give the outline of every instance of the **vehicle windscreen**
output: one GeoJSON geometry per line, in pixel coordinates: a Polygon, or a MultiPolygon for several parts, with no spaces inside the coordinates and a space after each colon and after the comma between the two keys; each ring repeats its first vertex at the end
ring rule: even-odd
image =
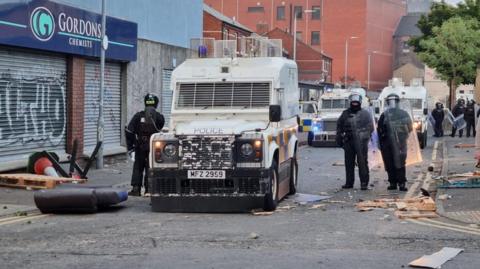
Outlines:
{"type": "Polygon", "coordinates": [[[407,99],[409,102],[412,109],[422,109],[422,99],[416,99],[410,98],[412,99],[407,99]]]}
{"type": "Polygon", "coordinates": [[[321,102],[321,109],[344,109],[348,107],[348,99],[347,99],[341,98],[343,99],[322,99],[321,102]]]}
{"type": "Polygon", "coordinates": [[[314,104],[302,104],[302,113],[315,113],[315,109],[314,104]]]}

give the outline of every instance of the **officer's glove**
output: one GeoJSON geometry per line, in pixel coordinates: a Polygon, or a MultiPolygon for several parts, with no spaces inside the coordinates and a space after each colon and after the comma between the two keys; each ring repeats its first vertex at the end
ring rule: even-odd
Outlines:
{"type": "Polygon", "coordinates": [[[128,156],[129,159],[133,161],[135,160],[135,153],[134,149],[132,149],[127,152],[128,156]]]}

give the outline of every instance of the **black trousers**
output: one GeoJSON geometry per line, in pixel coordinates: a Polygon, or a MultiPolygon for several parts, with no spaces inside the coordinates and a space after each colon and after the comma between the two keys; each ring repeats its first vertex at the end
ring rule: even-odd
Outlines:
{"type": "MultiPolygon", "coordinates": [[[[457,128],[453,127],[452,128],[452,132],[451,137],[454,137],[456,133],[457,128]]],[[[463,135],[463,129],[459,130],[459,137],[462,137],[463,135]]]]}
{"type": "Polygon", "coordinates": [[[143,152],[136,152],[131,181],[131,185],[141,187],[142,185],[142,179],[143,181],[143,185],[147,190],[149,186],[148,183],[148,171],[149,167],[148,156],[148,151],[147,153],[143,152]]]}
{"type": "Polygon", "coordinates": [[[382,157],[384,162],[385,169],[388,175],[388,180],[390,184],[394,185],[401,184],[405,184],[407,180],[406,177],[406,168],[405,166],[406,156],[394,156],[394,154],[399,154],[393,151],[391,146],[387,145],[381,148],[382,157]],[[400,162],[400,165],[395,165],[396,159],[398,157],[397,162],[400,162]]]}
{"type": "Polygon", "coordinates": [[[365,143],[360,143],[356,148],[353,141],[345,142],[343,147],[345,155],[346,186],[353,186],[355,179],[355,161],[357,161],[358,166],[359,170],[359,174],[361,185],[368,185],[369,181],[368,155],[368,141],[365,143]],[[361,152],[356,152],[358,147],[358,150],[361,152]]]}
{"type": "Polygon", "coordinates": [[[473,132],[473,136],[476,136],[475,123],[475,121],[473,120],[469,120],[467,121],[466,122],[466,136],[469,137],[470,137],[470,130],[474,131],[473,132]]]}
{"type": "Polygon", "coordinates": [[[435,136],[440,137],[444,135],[443,132],[444,134],[443,130],[443,126],[442,122],[438,121],[435,122],[434,130],[435,136]]]}

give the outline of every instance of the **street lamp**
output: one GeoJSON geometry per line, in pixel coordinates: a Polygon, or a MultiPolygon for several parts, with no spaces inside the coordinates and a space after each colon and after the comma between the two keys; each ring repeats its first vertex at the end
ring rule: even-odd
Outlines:
{"type": "Polygon", "coordinates": [[[379,51],[371,51],[368,55],[368,60],[367,75],[368,73],[367,78],[367,90],[370,90],[370,79],[371,67],[370,69],[371,65],[371,55],[374,54],[379,53],[379,51]]]}
{"type": "Polygon", "coordinates": [[[347,79],[348,71],[347,73],[348,67],[348,41],[351,39],[355,39],[360,38],[356,36],[352,36],[348,38],[347,38],[345,42],[345,68],[344,81],[345,89],[347,86],[347,79]]]}
{"type": "MultiPolygon", "coordinates": [[[[297,16],[298,12],[294,12],[294,22],[293,45],[293,59],[295,62],[296,58],[296,48],[297,38],[296,34],[297,30],[297,16]]],[[[316,11],[313,10],[305,10],[302,12],[307,13],[311,13],[316,11]]],[[[306,20],[308,19],[307,17],[306,20]]]]}

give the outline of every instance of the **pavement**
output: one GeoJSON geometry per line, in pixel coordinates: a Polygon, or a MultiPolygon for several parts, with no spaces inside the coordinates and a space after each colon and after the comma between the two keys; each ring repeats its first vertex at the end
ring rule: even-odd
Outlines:
{"type": "MultiPolygon", "coordinates": [[[[453,188],[449,189],[438,189],[437,197],[440,195],[444,194],[450,199],[442,200],[437,200],[437,203],[440,207],[439,214],[448,218],[463,223],[475,225],[480,225],[480,188],[453,188]]],[[[445,167],[442,176],[449,176],[455,174],[467,173],[475,171],[476,160],[472,158],[474,154],[474,148],[456,148],[455,145],[460,143],[471,144],[475,143],[474,138],[458,137],[453,138],[449,136],[443,137],[443,154],[447,157],[444,163],[445,167]]]]}
{"type": "MultiPolygon", "coordinates": [[[[360,191],[358,177],[352,190],[343,190],[339,187],[344,183],[344,167],[337,164],[343,162],[343,151],[338,148],[315,148],[304,146],[299,150],[299,184],[298,189],[300,193],[333,196],[328,200],[303,205],[297,203],[294,197],[289,197],[280,203],[280,209],[268,216],[256,216],[252,214],[197,214],[153,213],[146,197],[131,197],[120,206],[99,214],[45,215],[33,213],[26,216],[0,217],[0,268],[226,268],[357,268],[382,269],[407,267],[409,262],[422,256],[439,251],[443,247],[454,247],[464,249],[462,253],[441,267],[445,269],[480,269],[480,229],[445,217],[432,219],[402,220],[395,217],[392,211],[381,209],[359,213],[354,204],[359,201],[379,198],[412,197],[419,195],[419,187],[425,187],[435,193],[434,178],[442,172],[443,141],[451,138],[429,139],[428,147],[421,152],[425,162],[407,167],[409,193],[387,191],[386,173],[378,168],[371,170],[371,186],[369,191],[360,191]],[[432,173],[427,168],[432,161],[437,165],[432,173]]],[[[131,173],[131,163],[120,160],[102,170],[92,170],[90,174],[91,182],[103,184],[128,184],[131,173]]],[[[33,207],[31,191],[0,188],[0,202],[33,207]]],[[[462,157],[464,152],[448,152],[444,156],[462,157]]],[[[461,204],[460,196],[454,196],[449,202],[461,204]]],[[[466,209],[449,207],[448,203],[444,206],[446,211],[466,209]]],[[[467,139],[452,139],[452,143],[467,139]]]]}

